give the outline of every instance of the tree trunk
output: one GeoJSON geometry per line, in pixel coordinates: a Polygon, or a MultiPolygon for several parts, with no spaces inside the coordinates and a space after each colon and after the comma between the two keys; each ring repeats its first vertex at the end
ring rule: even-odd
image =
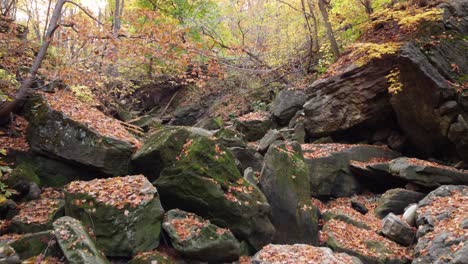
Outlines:
{"type": "Polygon", "coordinates": [[[6,102],[0,106],[0,125],[10,122],[10,113],[20,108],[21,108],[31,92],[31,86],[35,78],[50,45],[53,36],[56,29],[57,29],[59,20],[60,20],[62,9],[67,0],[58,0],[51,18],[45,38],[36,57],[32,66],[26,78],[18,90],[13,101],[6,102]]]}
{"type": "Polygon", "coordinates": [[[340,54],[337,42],[333,32],[332,26],[329,20],[327,6],[325,0],[318,0],[318,5],[323,18],[327,33],[328,38],[330,42],[332,51],[336,60],[338,59],[340,54]]]}

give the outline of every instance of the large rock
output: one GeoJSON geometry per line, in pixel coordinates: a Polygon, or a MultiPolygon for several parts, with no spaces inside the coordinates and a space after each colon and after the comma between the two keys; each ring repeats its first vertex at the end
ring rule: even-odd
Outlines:
{"type": "Polygon", "coordinates": [[[90,181],[76,181],[71,183],[65,188],[66,214],[81,221],[87,227],[93,230],[97,240],[97,245],[109,256],[131,256],[135,253],[153,249],[158,246],[162,220],[164,212],[156,188],[142,175],[119,177],[105,179],[98,179],[90,181]]]}
{"type": "Polygon", "coordinates": [[[468,238],[466,234],[467,226],[467,219],[466,212],[468,212],[468,186],[458,186],[449,185],[442,186],[432,192],[421,201],[419,203],[416,221],[418,228],[417,236],[418,240],[415,250],[415,257],[412,264],[423,263],[446,263],[455,264],[466,263],[468,238]]]}
{"type": "Polygon", "coordinates": [[[334,253],[331,249],[323,247],[314,247],[309,245],[299,244],[293,245],[268,245],[265,247],[254,256],[252,260],[252,264],[290,263],[309,263],[332,264],[361,264],[362,262],[357,258],[348,255],[344,253],[334,253]]]}
{"type": "Polygon", "coordinates": [[[400,189],[393,189],[385,192],[379,200],[377,206],[373,212],[380,218],[384,218],[387,214],[392,213],[399,215],[403,214],[406,207],[411,204],[418,202],[425,197],[425,194],[423,193],[413,191],[399,188],[400,189]]]}
{"type": "Polygon", "coordinates": [[[65,216],[55,221],[53,225],[57,240],[69,264],[87,264],[91,263],[98,264],[108,264],[110,263],[103,254],[99,250],[83,225],[77,220],[67,216],[65,216]]]}
{"type": "Polygon", "coordinates": [[[256,172],[260,173],[261,170],[263,165],[263,156],[257,152],[256,152],[254,148],[248,147],[244,148],[236,147],[231,147],[233,148],[229,148],[229,149],[232,153],[236,159],[236,163],[238,168],[241,173],[245,171],[246,169],[250,167],[251,168],[256,172]]]}
{"type": "Polygon", "coordinates": [[[462,85],[468,73],[468,45],[465,38],[468,31],[468,26],[466,22],[468,15],[467,1],[451,0],[443,4],[444,10],[443,21],[439,23],[432,23],[423,30],[415,39],[402,47],[398,60],[398,67],[400,71],[399,80],[403,86],[401,92],[392,96],[391,102],[397,115],[399,124],[413,146],[427,154],[435,154],[453,152],[452,149],[456,149],[459,155],[468,161],[468,127],[465,122],[468,112],[466,106],[467,98],[465,92],[458,92],[452,84],[462,85]]]}
{"type": "Polygon", "coordinates": [[[404,246],[410,246],[414,241],[415,237],[415,233],[411,227],[407,223],[403,221],[397,216],[390,212],[382,221],[382,233],[388,238],[404,246]]]}
{"type": "Polygon", "coordinates": [[[357,161],[364,162],[373,159],[391,159],[397,157],[398,153],[394,152],[387,148],[382,146],[362,145],[332,144],[303,144],[302,149],[304,153],[305,159],[309,167],[309,178],[312,195],[316,197],[342,197],[351,196],[361,191],[361,184],[355,176],[350,171],[349,166],[351,161],[357,161]]]}
{"type": "Polygon", "coordinates": [[[226,148],[207,138],[199,137],[187,142],[179,158],[172,167],[165,169],[155,183],[161,195],[162,202],[167,209],[179,208],[199,215],[220,227],[229,228],[237,238],[247,241],[257,250],[270,242],[274,233],[274,229],[268,217],[271,211],[265,196],[255,187],[243,179],[237,168],[232,153],[226,148]]]}
{"type": "Polygon", "coordinates": [[[350,255],[358,257],[363,263],[370,264],[402,264],[409,263],[411,258],[410,251],[406,248],[377,234],[376,230],[369,230],[334,219],[325,224],[323,228],[323,238],[327,246],[336,251],[346,253],[350,255]]]}
{"type": "Polygon", "coordinates": [[[175,250],[182,255],[191,259],[195,259],[212,263],[228,262],[238,260],[240,253],[240,243],[228,229],[223,229],[194,214],[182,211],[182,210],[175,209],[167,212],[164,219],[163,228],[169,236],[175,250]]]}
{"type": "Polygon", "coordinates": [[[180,127],[176,127],[174,128],[167,128],[159,130],[150,136],[136,153],[132,156],[132,163],[136,171],[145,175],[151,180],[155,180],[163,169],[173,164],[186,142],[192,135],[187,129],[180,127]]]}
{"type": "Polygon", "coordinates": [[[110,175],[127,175],[130,169],[130,158],[133,152],[136,148],[137,141],[115,120],[106,116],[102,113],[88,105],[81,103],[69,95],[59,94],[38,96],[29,119],[29,125],[27,131],[27,139],[32,149],[37,152],[71,162],[89,166],[110,175]],[[62,109],[60,104],[61,96],[74,103],[74,107],[83,107],[73,112],[72,108],[62,109]],[[87,110],[91,116],[100,119],[88,123],[85,121],[87,117],[83,117],[76,111],[83,111],[85,115],[87,110]]]}
{"type": "Polygon", "coordinates": [[[265,165],[263,173],[260,178],[260,185],[261,189],[267,198],[272,209],[272,222],[275,227],[276,231],[273,242],[279,244],[293,244],[298,243],[316,245],[318,244],[318,209],[310,203],[311,192],[308,177],[309,171],[302,154],[301,147],[298,143],[276,141],[269,149],[265,156],[265,165]]]}
{"type": "Polygon", "coordinates": [[[262,138],[265,134],[273,125],[271,114],[264,112],[253,112],[237,118],[234,124],[234,129],[244,134],[247,141],[256,141],[262,138]]]}
{"type": "Polygon", "coordinates": [[[63,195],[55,191],[48,191],[43,193],[39,199],[26,202],[20,205],[20,210],[18,214],[12,218],[10,230],[15,233],[33,233],[52,229],[52,222],[64,215],[64,206],[63,195]]]}
{"type": "Polygon", "coordinates": [[[389,101],[388,86],[386,77],[392,68],[394,58],[389,57],[384,59],[374,61],[362,67],[349,67],[342,73],[323,79],[317,80],[307,89],[308,99],[304,106],[305,120],[305,126],[307,131],[310,136],[317,137],[325,136],[359,126],[362,127],[377,127],[383,124],[388,125],[388,120],[393,119],[393,112],[389,101]]]}
{"type": "Polygon", "coordinates": [[[389,171],[393,176],[408,182],[410,182],[427,188],[434,189],[442,185],[451,184],[459,185],[468,184],[468,172],[455,169],[455,168],[442,165],[432,162],[411,158],[399,158],[391,161],[389,164],[389,171]]]}
{"type": "Polygon", "coordinates": [[[284,125],[288,124],[291,119],[295,114],[298,110],[302,109],[302,107],[306,101],[307,96],[304,92],[300,90],[296,90],[289,88],[281,91],[275,99],[270,106],[270,111],[280,125],[284,125]]]}

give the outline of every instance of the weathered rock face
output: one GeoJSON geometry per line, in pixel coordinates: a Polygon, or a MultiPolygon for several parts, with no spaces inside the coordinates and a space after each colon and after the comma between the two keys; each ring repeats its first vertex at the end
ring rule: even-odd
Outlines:
{"type": "Polygon", "coordinates": [[[191,126],[196,124],[198,119],[199,118],[204,114],[203,110],[200,105],[195,105],[193,106],[183,107],[179,108],[174,111],[173,116],[169,123],[170,125],[181,126],[191,126]]]}
{"type": "Polygon", "coordinates": [[[136,253],[156,248],[159,244],[159,238],[164,211],[161,205],[156,188],[142,175],[112,178],[106,179],[97,179],[89,182],[79,181],[70,183],[65,189],[66,209],[66,215],[73,217],[81,221],[84,225],[93,230],[97,240],[97,245],[109,256],[120,256],[129,257],[136,253]]]}
{"type": "Polygon", "coordinates": [[[328,135],[358,126],[365,127],[376,127],[380,121],[388,120],[393,118],[393,111],[389,101],[388,88],[386,76],[391,70],[394,58],[387,58],[372,62],[362,67],[351,67],[338,75],[316,81],[307,89],[308,99],[304,106],[305,120],[305,126],[309,135],[313,137],[319,137],[328,135]]]}
{"type": "Polygon", "coordinates": [[[238,239],[245,240],[257,250],[270,242],[274,233],[274,229],[268,217],[270,213],[270,207],[264,195],[255,187],[243,179],[237,168],[232,153],[226,148],[207,138],[199,137],[187,142],[178,160],[172,167],[165,169],[155,183],[161,195],[162,203],[169,209],[179,208],[186,211],[193,212],[221,227],[230,229],[238,239]]]}
{"type": "Polygon", "coordinates": [[[451,167],[440,165],[436,163],[412,158],[397,158],[399,159],[392,160],[389,165],[389,171],[393,176],[418,185],[429,188],[434,189],[442,185],[451,184],[468,184],[468,172],[455,169],[451,167]]]}
{"type": "Polygon", "coordinates": [[[30,121],[27,132],[27,138],[32,149],[37,152],[71,162],[89,166],[109,175],[127,175],[130,169],[130,157],[136,148],[133,142],[103,134],[81,122],[74,119],[62,112],[53,108],[47,100],[39,98],[34,107],[35,110],[30,118],[30,121]]]}
{"type": "Polygon", "coordinates": [[[252,260],[252,264],[288,263],[310,263],[333,264],[361,264],[362,262],[358,258],[350,256],[344,253],[334,253],[331,249],[323,247],[314,247],[309,245],[299,244],[293,245],[268,245],[265,247],[254,256],[252,260]]]}
{"type": "Polygon", "coordinates": [[[154,133],[132,157],[132,163],[138,173],[142,173],[151,180],[155,180],[163,169],[173,164],[182,149],[188,138],[192,136],[188,130],[183,128],[165,128],[154,133]]]}
{"type": "Polygon", "coordinates": [[[246,115],[240,117],[235,121],[234,125],[234,129],[244,134],[247,141],[256,141],[262,138],[265,134],[273,125],[271,114],[267,112],[253,112],[246,115]]]}
{"type": "Polygon", "coordinates": [[[167,212],[164,219],[163,228],[169,236],[175,250],[186,257],[212,263],[216,263],[234,261],[238,259],[240,254],[240,243],[229,230],[220,228],[206,220],[194,214],[182,211],[182,210],[175,209],[167,212]]]}
{"type": "Polygon", "coordinates": [[[468,45],[464,39],[468,30],[468,24],[466,20],[468,16],[468,2],[455,0],[444,4],[445,10],[443,22],[439,23],[432,23],[425,28],[425,32],[415,40],[404,45],[401,49],[397,65],[400,70],[400,81],[403,86],[402,91],[392,96],[391,102],[397,115],[399,124],[414,147],[427,154],[447,153],[452,148],[456,148],[459,155],[468,161],[468,127],[466,120],[468,112],[466,107],[467,97],[465,93],[458,93],[450,83],[462,83],[468,72],[468,45]],[[437,39],[436,43],[431,41],[434,37],[437,39]],[[442,37],[447,35],[451,38],[442,37]]]}
{"type": "Polygon", "coordinates": [[[284,125],[288,124],[291,119],[295,114],[298,110],[302,109],[302,107],[306,101],[307,95],[303,91],[299,90],[290,89],[286,89],[281,91],[275,99],[270,106],[270,111],[273,115],[276,120],[280,125],[284,125]]]}
{"type": "Polygon", "coordinates": [[[385,147],[365,145],[329,144],[303,144],[302,149],[304,153],[305,159],[309,167],[309,179],[312,195],[316,197],[341,197],[352,196],[361,190],[361,185],[357,178],[350,172],[349,167],[351,161],[356,161],[365,162],[374,159],[391,159],[397,157],[398,153],[392,151],[385,147]]]}
{"type": "Polygon", "coordinates": [[[318,209],[310,203],[311,192],[308,177],[308,167],[304,160],[300,145],[295,143],[276,141],[270,148],[266,154],[264,162],[265,166],[263,174],[260,179],[260,187],[267,198],[272,209],[272,222],[275,227],[276,231],[273,242],[279,244],[293,244],[298,243],[316,245],[318,244],[318,209]]]}
{"type": "Polygon", "coordinates": [[[418,228],[417,236],[418,240],[415,250],[415,257],[412,263],[448,263],[452,264],[459,263],[466,263],[467,250],[466,221],[466,213],[468,210],[468,186],[458,186],[449,185],[442,186],[432,192],[421,201],[419,203],[416,221],[418,228]]]}
{"type": "Polygon", "coordinates": [[[425,197],[425,194],[423,193],[403,189],[399,188],[400,189],[393,189],[385,192],[379,200],[377,206],[373,212],[380,218],[384,218],[387,214],[392,213],[399,215],[403,214],[406,207],[411,204],[418,202],[425,197]]]}
{"type": "Polygon", "coordinates": [[[85,264],[89,263],[102,264],[108,264],[110,263],[103,254],[99,250],[92,239],[87,232],[83,225],[77,220],[67,216],[65,216],[55,221],[53,225],[57,240],[67,260],[71,264],[85,264]]]}
{"type": "Polygon", "coordinates": [[[275,129],[272,129],[268,131],[262,139],[258,142],[257,151],[263,154],[265,153],[273,142],[284,139],[280,132],[279,131],[275,129]]]}
{"type": "Polygon", "coordinates": [[[410,246],[414,241],[415,233],[408,224],[403,221],[397,216],[390,212],[382,221],[382,233],[388,238],[404,246],[410,246]]]}

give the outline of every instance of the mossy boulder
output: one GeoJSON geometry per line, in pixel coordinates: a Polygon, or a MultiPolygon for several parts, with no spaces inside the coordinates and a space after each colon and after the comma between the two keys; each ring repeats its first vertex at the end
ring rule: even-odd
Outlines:
{"type": "Polygon", "coordinates": [[[399,188],[397,189],[393,189],[385,192],[379,200],[377,206],[374,211],[375,215],[382,219],[390,213],[395,213],[393,214],[399,215],[403,214],[406,207],[413,203],[417,203],[425,197],[424,193],[417,192],[409,190],[399,188]]]}
{"type": "Polygon", "coordinates": [[[228,229],[223,229],[194,214],[176,209],[174,209],[167,212],[164,219],[163,228],[169,236],[173,246],[178,253],[191,259],[195,259],[212,263],[231,262],[238,259],[241,251],[239,242],[228,229]]]}
{"type": "Polygon", "coordinates": [[[262,111],[258,112],[253,112],[246,115],[240,117],[235,120],[234,125],[234,129],[244,134],[247,141],[251,142],[252,141],[256,141],[261,139],[266,133],[269,129],[273,127],[272,117],[270,113],[262,111]]]}
{"type": "Polygon", "coordinates": [[[308,166],[304,161],[300,145],[294,142],[288,142],[276,141],[271,146],[265,156],[264,167],[264,171],[260,178],[260,187],[267,198],[272,209],[272,222],[275,227],[276,231],[273,242],[279,244],[293,244],[298,243],[316,245],[318,244],[318,222],[319,212],[317,208],[311,204],[310,200],[311,194],[308,176],[309,172],[308,166]]]}
{"type": "Polygon", "coordinates": [[[25,164],[20,164],[14,168],[10,174],[6,174],[1,178],[2,182],[8,186],[16,191],[17,193],[15,198],[21,199],[27,196],[32,189],[36,189],[40,184],[40,180],[38,176],[35,172],[32,167],[25,164]]]}
{"type": "Polygon", "coordinates": [[[25,234],[20,236],[14,240],[9,243],[12,248],[14,248],[17,253],[22,260],[28,259],[32,257],[40,254],[45,252],[47,256],[58,256],[62,253],[60,249],[56,243],[54,243],[55,235],[52,230],[42,231],[43,232],[25,234]]]}
{"type": "Polygon", "coordinates": [[[151,180],[155,180],[163,169],[170,166],[175,162],[177,157],[180,153],[184,145],[189,138],[193,136],[187,129],[180,127],[173,127],[171,128],[165,128],[157,131],[146,140],[140,149],[132,156],[132,163],[136,171],[145,175],[151,180]]]}
{"type": "Polygon", "coordinates": [[[11,224],[9,228],[13,233],[33,233],[52,229],[52,224],[54,220],[64,215],[64,200],[58,197],[49,197],[43,194],[39,199],[26,202],[20,205],[20,210],[18,214],[12,218],[11,224]]]}
{"type": "Polygon", "coordinates": [[[90,181],[76,181],[69,184],[65,189],[65,198],[66,204],[65,209],[66,215],[78,219],[87,227],[93,230],[97,240],[97,245],[104,251],[107,256],[128,257],[140,252],[154,249],[158,246],[162,219],[164,212],[160,202],[156,188],[142,175],[119,177],[105,179],[97,179],[90,181]]]}
{"type": "Polygon", "coordinates": [[[162,253],[157,251],[148,251],[150,252],[145,252],[139,253],[128,263],[131,264],[155,264],[153,263],[160,264],[176,264],[176,262],[173,258],[162,253]]]}
{"type": "Polygon", "coordinates": [[[54,230],[58,243],[69,264],[87,264],[91,263],[96,264],[109,264],[109,262],[101,251],[96,247],[95,243],[88,233],[83,225],[77,220],[67,216],[60,218],[53,223],[54,230]]]}
{"type": "Polygon", "coordinates": [[[44,96],[38,96],[30,108],[29,115],[29,125],[27,131],[27,139],[33,151],[52,157],[87,166],[97,169],[106,174],[113,175],[126,175],[130,170],[130,158],[136,147],[132,142],[121,139],[101,133],[82,122],[71,117],[61,111],[57,110],[51,106],[44,96]]]}
{"type": "Polygon", "coordinates": [[[243,134],[235,130],[227,128],[222,128],[215,133],[214,136],[219,143],[227,147],[240,147],[245,148],[247,145],[245,138],[243,134]]]}
{"type": "Polygon", "coordinates": [[[236,166],[234,157],[228,149],[212,140],[202,137],[188,141],[185,145],[179,158],[172,167],[166,168],[155,182],[161,195],[162,202],[168,209],[179,208],[186,211],[193,212],[202,217],[209,220],[214,224],[223,228],[229,228],[239,240],[245,240],[257,250],[270,242],[274,233],[274,229],[268,217],[271,211],[265,196],[255,187],[243,179],[236,166]]]}

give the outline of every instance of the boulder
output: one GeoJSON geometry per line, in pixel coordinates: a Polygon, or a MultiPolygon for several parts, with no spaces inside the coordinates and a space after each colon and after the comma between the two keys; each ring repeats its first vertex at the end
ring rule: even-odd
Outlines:
{"type": "Polygon", "coordinates": [[[410,251],[404,247],[377,234],[376,230],[370,229],[370,230],[361,228],[357,226],[334,219],[332,219],[325,224],[323,228],[323,239],[326,245],[335,251],[347,253],[347,254],[358,257],[363,263],[376,264],[402,264],[409,263],[411,258],[410,251]]]}
{"type": "Polygon", "coordinates": [[[177,262],[172,258],[160,252],[156,251],[151,251],[147,252],[142,252],[137,254],[129,263],[130,264],[176,264],[177,262]]]}
{"type": "Polygon", "coordinates": [[[289,139],[293,141],[296,141],[304,145],[306,137],[305,122],[305,115],[303,110],[299,110],[293,117],[289,123],[288,128],[288,129],[292,129],[292,131],[289,131],[290,138],[289,139]]]}
{"type": "Polygon", "coordinates": [[[82,224],[77,220],[67,216],[65,216],[55,221],[53,225],[55,234],[58,242],[69,264],[86,264],[90,263],[99,264],[108,264],[110,263],[106,258],[103,253],[99,251],[94,242],[82,224]]]}
{"type": "Polygon", "coordinates": [[[245,148],[247,145],[245,138],[243,134],[235,130],[227,128],[222,128],[215,133],[214,136],[219,143],[227,147],[238,147],[245,148]]]}
{"type": "Polygon", "coordinates": [[[174,209],[167,212],[164,218],[163,228],[169,236],[171,240],[171,244],[178,253],[191,259],[195,259],[212,263],[229,262],[237,260],[240,254],[240,243],[228,229],[223,229],[194,214],[182,211],[183,210],[174,209]]]}
{"type": "Polygon", "coordinates": [[[433,191],[422,200],[418,204],[416,223],[418,227],[417,237],[418,239],[415,249],[415,257],[412,263],[466,263],[467,250],[468,239],[466,235],[466,226],[464,223],[468,209],[468,186],[461,186],[448,185],[440,187],[433,191]]]}
{"type": "Polygon", "coordinates": [[[467,131],[467,127],[458,117],[466,119],[468,111],[461,106],[466,102],[465,93],[457,91],[452,83],[463,85],[464,79],[468,73],[468,55],[466,51],[468,47],[465,38],[468,27],[467,19],[468,15],[468,10],[466,2],[457,0],[446,1],[442,6],[444,11],[443,20],[439,23],[433,23],[429,26],[424,28],[414,40],[404,45],[401,49],[397,65],[400,71],[399,80],[403,87],[401,92],[392,96],[391,103],[396,113],[400,127],[407,136],[409,141],[416,149],[429,155],[433,154],[457,152],[466,161],[468,157],[468,134],[459,132],[467,131]],[[436,44],[431,40],[437,39],[436,44]]]}
{"type": "Polygon", "coordinates": [[[288,263],[310,263],[333,264],[360,264],[362,263],[358,258],[350,256],[344,253],[334,253],[331,249],[324,247],[316,247],[304,244],[286,245],[270,245],[272,244],[266,246],[252,258],[252,264],[288,263]]]}
{"type": "Polygon", "coordinates": [[[410,246],[414,242],[415,238],[415,231],[406,223],[393,213],[389,213],[382,221],[382,231],[383,235],[392,240],[404,246],[410,246]]]}
{"type": "Polygon", "coordinates": [[[130,135],[118,121],[106,116],[92,107],[81,102],[63,92],[55,94],[44,94],[39,96],[32,108],[29,125],[27,131],[27,139],[32,150],[59,159],[93,168],[110,175],[126,175],[130,170],[130,158],[139,143],[134,137],[130,135]],[[75,111],[73,107],[63,109],[60,102],[65,99],[79,109],[75,111]],[[97,118],[98,120],[87,120],[97,118]]]}
{"type": "Polygon", "coordinates": [[[275,227],[276,231],[273,242],[279,244],[293,244],[298,243],[316,245],[318,244],[318,218],[319,212],[317,208],[310,203],[311,192],[308,177],[308,167],[304,160],[300,144],[293,142],[286,142],[276,141],[271,146],[265,156],[264,167],[263,173],[260,177],[259,186],[269,201],[272,211],[272,222],[275,227]]]}
{"type": "Polygon", "coordinates": [[[66,215],[78,219],[87,227],[93,230],[97,240],[97,245],[108,256],[128,257],[140,252],[153,249],[158,246],[162,220],[164,212],[156,188],[142,175],[119,177],[104,179],[97,179],[90,181],[75,181],[66,186],[65,191],[66,206],[65,207],[66,215]]]}
{"type": "Polygon", "coordinates": [[[235,120],[234,125],[234,129],[244,134],[247,141],[251,142],[252,141],[256,141],[262,138],[269,129],[273,127],[272,116],[267,112],[259,111],[261,112],[253,112],[240,117],[235,120]]]}
{"type": "Polygon", "coordinates": [[[306,101],[307,96],[304,91],[292,89],[291,87],[286,89],[282,90],[271,104],[270,107],[270,111],[274,117],[280,125],[284,125],[288,124],[291,119],[295,114],[298,110],[302,109],[302,107],[306,101]]]}
{"type": "Polygon", "coordinates": [[[378,128],[383,124],[388,125],[390,120],[394,119],[392,107],[389,101],[389,94],[387,90],[388,86],[386,76],[391,71],[394,58],[389,56],[382,59],[373,61],[361,67],[353,66],[336,75],[315,81],[307,89],[308,101],[304,104],[305,122],[305,127],[309,136],[316,137],[320,137],[344,131],[356,127],[378,128]]]}
{"type": "Polygon", "coordinates": [[[189,138],[193,136],[187,129],[180,127],[176,127],[174,128],[165,128],[157,131],[146,140],[141,147],[132,157],[132,163],[136,172],[146,175],[151,180],[155,180],[163,169],[170,166],[175,162],[177,157],[180,153],[184,145],[189,138]]]}
{"type": "Polygon", "coordinates": [[[64,215],[64,204],[63,195],[60,193],[52,190],[43,193],[39,199],[29,201],[19,205],[20,210],[18,214],[12,218],[10,227],[8,228],[15,233],[33,233],[52,229],[52,223],[58,218],[64,215]]]}
{"type": "Polygon", "coordinates": [[[417,192],[409,190],[399,188],[397,189],[393,189],[385,192],[379,200],[377,206],[374,210],[375,215],[382,219],[390,213],[393,213],[399,215],[403,214],[406,207],[410,204],[418,202],[425,197],[424,193],[417,192]]]}
{"type": "Polygon", "coordinates": [[[229,228],[240,240],[245,240],[257,250],[270,242],[274,233],[274,229],[268,217],[271,211],[265,196],[254,186],[244,180],[236,166],[234,157],[228,149],[212,140],[203,137],[199,137],[187,142],[178,160],[170,167],[165,169],[155,183],[161,195],[161,200],[167,209],[179,208],[183,210],[195,213],[200,216],[223,228],[229,228]]]}
{"type": "Polygon", "coordinates": [[[262,139],[258,142],[257,151],[263,154],[264,153],[265,153],[273,142],[284,139],[280,132],[279,131],[275,129],[272,129],[268,131],[262,139]]]}
{"type": "Polygon", "coordinates": [[[363,145],[337,144],[301,144],[304,154],[305,160],[309,167],[309,179],[312,195],[316,197],[344,197],[351,196],[361,191],[361,184],[356,176],[352,174],[349,168],[351,161],[356,161],[365,162],[372,159],[391,159],[400,155],[383,146],[363,145]]]}
{"type": "Polygon", "coordinates": [[[62,254],[60,249],[58,245],[54,243],[56,238],[53,230],[49,230],[40,232],[21,235],[10,242],[9,243],[12,248],[14,248],[17,253],[22,260],[28,259],[32,257],[37,256],[44,253],[48,256],[59,256],[62,254]]]}
{"type": "Polygon", "coordinates": [[[442,165],[432,162],[411,158],[406,158],[393,159],[389,164],[389,171],[393,176],[408,182],[416,184],[429,189],[434,189],[442,185],[451,184],[461,185],[468,184],[468,172],[456,169],[452,167],[442,165]]]}
{"type": "Polygon", "coordinates": [[[408,182],[397,177],[392,176],[389,169],[390,159],[376,159],[371,159],[365,162],[353,161],[350,162],[350,171],[362,182],[366,189],[368,189],[376,193],[383,193],[390,189],[400,188],[405,186],[408,182]]]}

